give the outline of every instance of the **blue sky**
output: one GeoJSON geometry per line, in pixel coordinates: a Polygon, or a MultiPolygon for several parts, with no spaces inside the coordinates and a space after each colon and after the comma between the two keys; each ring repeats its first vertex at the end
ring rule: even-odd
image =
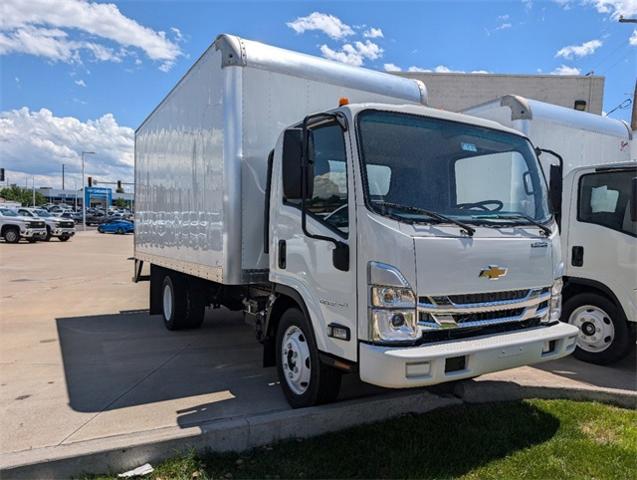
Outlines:
{"type": "MultiPolygon", "coordinates": [[[[522,73],[593,72],[606,77],[604,111],[608,111],[631,96],[637,74],[637,36],[633,25],[617,23],[617,15],[637,16],[637,0],[381,2],[281,2],[139,1],[117,2],[113,5],[82,0],[5,0],[0,8],[0,58],[1,74],[0,123],[1,165],[8,169],[19,184],[21,175],[37,175],[36,183],[56,185],[60,163],[65,163],[70,176],[79,172],[79,153],[83,148],[99,151],[92,163],[94,176],[129,179],[132,173],[132,132],[219,33],[231,33],[287,48],[381,70],[412,69],[522,73]]],[[[613,112],[612,117],[629,120],[630,108],[613,112]]]]}

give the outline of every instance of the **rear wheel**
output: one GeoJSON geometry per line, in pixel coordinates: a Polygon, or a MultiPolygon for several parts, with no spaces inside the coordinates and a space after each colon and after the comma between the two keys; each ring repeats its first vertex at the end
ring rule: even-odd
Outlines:
{"type": "Polygon", "coordinates": [[[337,398],[341,383],[341,372],[320,362],[319,354],[310,324],[303,313],[298,308],[291,308],[283,313],[277,329],[276,344],[277,367],[279,379],[288,403],[294,408],[306,407],[333,401],[337,398]]]}
{"type": "Polygon", "coordinates": [[[203,295],[199,295],[197,291],[188,288],[188,284],[185,278],[180,275],[165,275],[162,285],[162,311],[164,323],[168,330],[177,330],[195,328],[200,327],[204,319],[205,307],[205,303],[203,299],[203,295]]]}
{"type": "Polygon", "coordinates": [[[568,299],[564,305],[564,317],[567,322],[579,328],[576,351],[575,349],[574,356],[583,361],[602,365],[616,362],[628,354],[634,341],[625,317],[615,304],[603,296],[593,293],[580,293],[568,299]]]}
{"type": "Polygon", "coordinates": [[[10,227],[5,230],[4,234],[4,238],[7,243],[11,243],[14,244],[19,242],[20,238],[20,234],[18,229],[16,228],[10,227]]]}
{"type": "Polygon", "coordinates": [[[116,233],[119,234],[124,234],[124,230],[120,227],[118,229],[117,227],[116,233]]]}

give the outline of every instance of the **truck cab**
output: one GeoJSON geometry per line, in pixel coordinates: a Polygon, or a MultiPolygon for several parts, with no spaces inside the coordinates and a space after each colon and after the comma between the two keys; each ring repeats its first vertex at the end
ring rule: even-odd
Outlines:
{"type": "Polygon", "coordinates": [[[558,229],[547,202],[547,187],[530,140],[516,131],[488,121],[419,106],[374,104],[358,104],[311,116],[282,133],[272,157],[268,213],[269,279],[278,295],[268,307],[265,340],[272,342],[285,394],[292,405],[303,406],[333,390],[332,375],[311,368],[322,363],[357,371],[363,381],[389,388],[421,386],[476,376],[491,371],[558,358],[573,352],[577,330],[560,322],[563,267],[558,229]],[[321,376],[328,378],[322,387],[321,376]]]}
{"type": "Polygon", "coordinates": [[[583,360],[600,364],[607,364],[624,358],[635,346],[635,337],[637,322],[637,208],[635,197],[637,193],[637,163],[624,163],[587,166],[574,169],[563,179],[562,238],[565,261],[565,289],[564,320],[580,329],[575,356],[583,360]]]}

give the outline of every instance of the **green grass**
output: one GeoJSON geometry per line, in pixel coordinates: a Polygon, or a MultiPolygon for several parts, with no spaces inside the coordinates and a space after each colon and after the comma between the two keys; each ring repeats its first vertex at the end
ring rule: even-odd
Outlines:
{"type": "Polygon", "coordinates": [[[302,441],[293,440],[239,454],[191,454],[171,459],[157,466],[154,473],[146,477],[158,479],[279,478],[393,478],[528,479],[637,479],[637,412],[596,403],[559,400],[530,400],[519,402],[455,406],[420,415],[409,415],[376,424],[361,426],[302,441]]]}

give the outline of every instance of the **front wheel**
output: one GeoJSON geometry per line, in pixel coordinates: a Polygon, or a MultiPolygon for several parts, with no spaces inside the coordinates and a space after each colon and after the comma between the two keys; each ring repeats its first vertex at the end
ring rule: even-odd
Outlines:
{"type": "Polygon", "coordinates": [[[120,234],[124,234],[124,230],[122,228],[118,228],[116,231],[116,233],[122,235],[120,234]]]}
{"type": "Polygon", "coordinates": [[[10,243],[15,244],[19,242],[20,238],[20,234],[18,229],[16,228],[8,228],[4,233],[4,238],[7,243],[10,243]]]}
{"type": "Polygon", "coordinates": [[[64,242],[68,241],[70,238],[70,236],[68,235],[62,235],[59,237],[59,241],[64,242]]]}
{"type": "Polygon", "coordinates": [[[341,372],[320,362],[319,354],[310,324],[303,313],[298,308],[290,308],[282,314],[277,330],[276,341],[277,371],[283,391],[289,404],[294,408],[306,407],[333,401],[337,398],[341,383],[341,372]]]}
{"type": "Polygon", "coordinates": [[[603,365],[618,361],[626,356],[629,352],[634,340],[624,316],[614,303],[602,296],[594,293],[580,293],[568,299],[564,305],[564,319],[569,323],[579,328],[579,332],[574,356],[583,361],[603,365]]]}

